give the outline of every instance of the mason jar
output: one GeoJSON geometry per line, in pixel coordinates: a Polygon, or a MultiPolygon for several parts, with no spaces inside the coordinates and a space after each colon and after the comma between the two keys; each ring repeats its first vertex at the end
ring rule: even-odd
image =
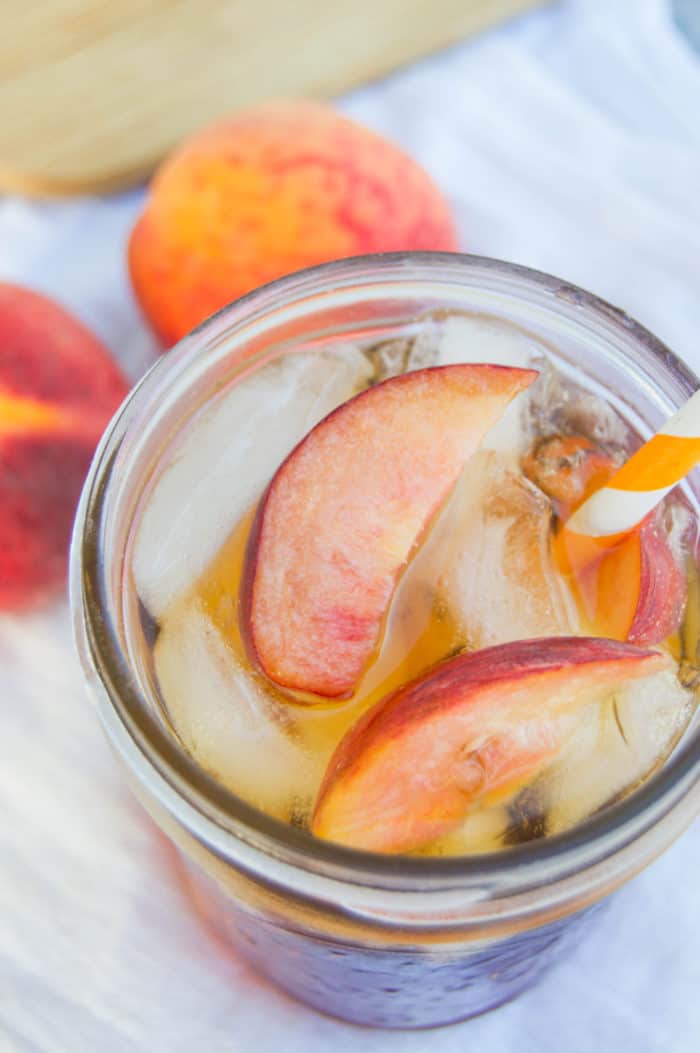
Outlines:
{"type": "MultiPolygon", "coordinates": [[[[680,834],[700,809],[700,737],[693,723],[668,761],[637,790],[567,832],[521,844],[498,853],[451,857],[389,856],[357,851],[324,841],[258,811],[209,775],[183,748],[160,701],[144,650],[129,557],[138,517],[178,435],[208,400],[276,356],[352,342],[365,344],[416,335],[423,318],[436,312],[467,312],[497,317],[522,329],[546,347],[561,373],[606,399],[641,438],[649,436],[698,386],[698,379],[663,344],[623,312],[564,281],[500,261],[452,254],[408,253],[343,260],[298,273],[254,291],[217,313],[162,357],[124,402],[97,451],[81,500],[72,547],[71,592],[77,646],[95,708],[132,789],[163,834],[174,844],[173,867],[183,887],[182,909],[195,908],[238,953],[286,991],[323,1012],[365,1025],[408,1028],[444,1024],[483,1012],[519,995],[578,940],[601,902],[656,857],[680,834]]],[[[683,484],[688,501],[697,515],[700,480],[696,471],[683,484]]]]}

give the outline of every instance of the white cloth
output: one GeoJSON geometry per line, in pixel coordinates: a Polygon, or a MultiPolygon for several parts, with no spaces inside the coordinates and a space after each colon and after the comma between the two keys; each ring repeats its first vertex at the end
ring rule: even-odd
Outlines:
{"type": "MultiPolygon", "coordinates": [[[[45,1053],[241,1051],[418,1053],[428,1044],[434,1053],[463,1051],[689,1053],[700,1048],[700,825],[696,823],[663,857],[622,891],[597,929],[536,989],[491,1015],[427,1035],[365,1031],[327,1019],[285,997],[216,945],[190,913],[165,857],[117,770],[87,699],[72,646],[67,609],[61,605],[36,616],[0,618],[0,1049],[45,1053]]],[[[671,23],[665,0],[573,0],[519,19],[350,95],[340,103],[346,112],[396,139],[425,165],[450,196],[459,217],[464,249],[532,265],[581,284],[629,311],[700,369],[700,62],[671,23]]],[[[109,199],[43,205],[13,198],[0,200],[0,278],[31,284],[56,296],[92,326],[136,378],[153,356],[153,343],[138,315],[128,283],[123,246],[143,196],[135,192],[109,199]]]]}

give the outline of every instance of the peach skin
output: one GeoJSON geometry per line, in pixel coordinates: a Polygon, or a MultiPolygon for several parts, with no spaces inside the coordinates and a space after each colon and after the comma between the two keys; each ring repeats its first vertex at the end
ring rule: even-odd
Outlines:
{"type": "Polygon", "coordinates": [[[456,250],[457,236],[448,204],[424,170],[393,144],[326,105],[308,101],[275,102],[241,112],[192,136],[164,162],[153,180],[144,211],[133,229],[127,254],[133,287],[146,317],[165,345],[170,346],[212,313],[243,294],[275,278],[315,264],[354,255],[399,250],[456,250]]]}
{"type": "Polygon", "coordinates": [[[93,453],[103,429],[128,390],[128,384],[102,344],[89,330],[54,302],[34,291],[0,282],[0,609],[20,610],[48,597],[64,583],[68,542],[79,493],[93,453]]]}

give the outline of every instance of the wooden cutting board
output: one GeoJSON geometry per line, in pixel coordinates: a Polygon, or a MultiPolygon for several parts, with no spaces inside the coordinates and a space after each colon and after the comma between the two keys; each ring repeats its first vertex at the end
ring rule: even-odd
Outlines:
{"type": "Polygon", "coordinates": [[[294,95],[333,96],[506,17],[542,4],[545,0],[3,0],[0,42],[0,189],[39,195],[57,195],[115,190],[143,180],[182,137],[208,121],[234,109],[268,98],[294,95]]]}

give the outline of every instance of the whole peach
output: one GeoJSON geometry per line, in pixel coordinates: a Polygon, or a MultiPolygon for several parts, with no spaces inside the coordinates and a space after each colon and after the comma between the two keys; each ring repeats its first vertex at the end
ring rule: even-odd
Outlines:
{"type": "Polygon", "coordinates": [[[129,244],[129,267],[134,288],[145,315],[166,345],[170,345],[223,305],[270,280],[314,264],[354,255],[395,250],[456,250],[456,232],[447,202],[421,167],[391,143],[324,104],[296,101],[268,104],[242,112],[191,137],[162,165],[153,180],[145,209],[134,227],[129,244]]]}
{"type": "Polygon", "coordinates": [[[31,289],[0,282],[0,610],[20,610],[46,600],[63,586],[72,523],[81,488],[100,435],[127,392],[129,384],[103,345],[86,327],[55,302],[31,289]]]}

